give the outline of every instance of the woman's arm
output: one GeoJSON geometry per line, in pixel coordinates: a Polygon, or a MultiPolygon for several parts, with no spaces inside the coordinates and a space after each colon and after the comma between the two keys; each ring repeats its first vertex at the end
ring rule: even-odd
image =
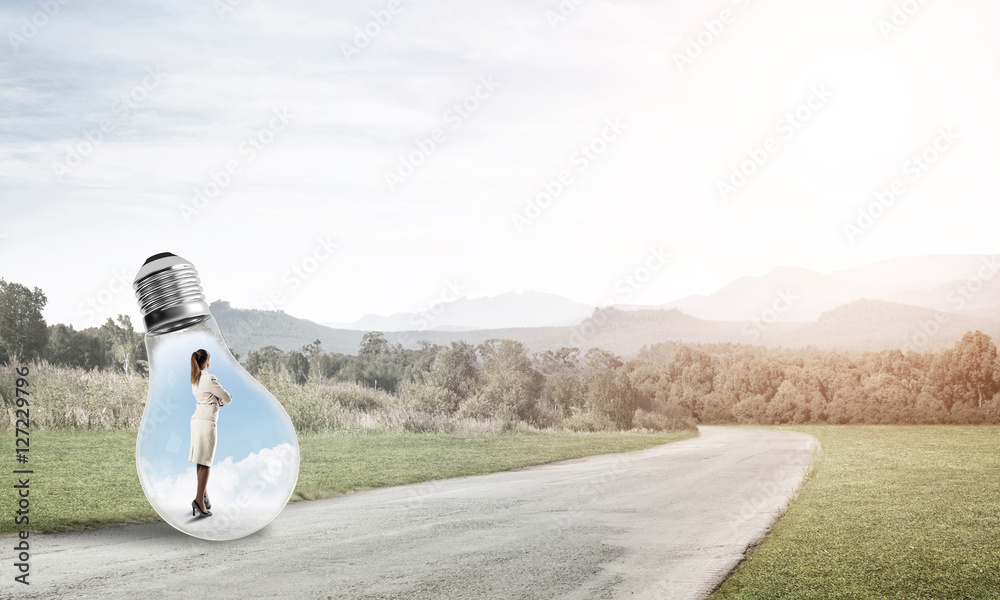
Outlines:
{"type": "Polygon", "coordinates": [[[232,401],[232,397],[219,383],[217,379],[214,375],[209,375],[209,379],[207,383],[207,389],[215,396],[219,399],[219,405],[222,406],[231,402],[232,401]]]}

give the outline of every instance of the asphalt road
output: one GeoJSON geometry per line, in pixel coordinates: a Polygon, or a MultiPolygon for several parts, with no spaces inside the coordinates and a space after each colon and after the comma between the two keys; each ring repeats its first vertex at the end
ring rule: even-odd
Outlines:
{"type": "Polygon", "coordinates": [[[30,598],[273,598],[424,599],[537,598],[541,599],[630,598],[704,598],[763,536],[798,486],[817,446],[814,437],[789,432],[703,427],[699,438],[629,453],[582,458],[499,473],[373,490],[326,500],[290,504],[268,527],[249,537],[229,542],[208,542],[186,536],[163,523],[135,525],[85,532],[32,536],[31,587],[14,583],[12,561],[5,560],[0,586],[3,597],[30,598]]]}

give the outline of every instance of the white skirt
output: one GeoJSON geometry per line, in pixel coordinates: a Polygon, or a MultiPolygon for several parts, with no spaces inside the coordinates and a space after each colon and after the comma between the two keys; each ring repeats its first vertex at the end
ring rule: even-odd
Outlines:
{"type": "Polygon", "coordinates": [[[203,419],[191,419],[191,443],[189,457],[189,461],[202,465],[211,467],[214,456],[217,437],[217,425],[215,421],[203,419]]]}

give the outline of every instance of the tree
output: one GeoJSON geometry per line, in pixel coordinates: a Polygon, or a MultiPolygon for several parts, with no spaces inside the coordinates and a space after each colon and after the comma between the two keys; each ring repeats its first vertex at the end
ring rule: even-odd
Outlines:
{"type": "MultiPolygon", "coordinates": [[[[817,365],[814,360],[803,361],[802,365],[790,365],[785,368],[785,379],[802,395],[795,399],[795,411],[792,423],[813,423],[825,421],[826,415],[827,400],[824,394],[824,386],[819,375],[817,365]]],[[[781,394],[781,385],[776,395],[781,394]]]]}
{"type": "Polygon", "coordinates": [[[995,375],[997,360],[997,348],[988,335],[979,331],[966,333],[960,341],[954,346],[952,355],[951,372],[954,389],[959,396],[956,400],[981,408],[985,400],[990,401],[997,390],[995,375]]]}
{"type": "Polygon", "coordinates": [[[72,325],[67,325],[59,323],[49,327],[49,336],[44,355],[45,359],[52,364],[87,369],[103,369],[107,363],[107,350],[99,336],[90,333],[94,330],[75,331],[72,325]]]}
{"type": "Polygon", "coordinates": [[[288,354],[287,361],[287,366],[296,384],[301,385],[305,384],[308,378],[310,367],[310,363],[303,354],[297,351],[293,351],[288,354]]]}
{"type": "Polygon", "coordinates": [[[465,402],[462,407],[467,415],[480,417],[503,416],[516,416],[525,420],[530,420],[536,416],[537,403],[545,377],[533,368],[523,345],[519,341],[491,339],[478,346],[477,350],[483,360],[483,374],[485,383],[479,394],[465,402]]]}
{"type": "Polygon", "coordinates": [[[634,414],[638,405],[638,392],[624,373],[609,369],[602,369],[592,375],[587,384],[585,406],[589,410],[607,417],[614,423],[617,429],[624,430],[631,428],[634,414]]]}
{"type": "Polygon", "coordinates": [[[317,339],[311,343],[303,346],[300,351],[303,355],[311,361],[322,354],[322,345],[321,340],[317,339]]]}
{"type": "Polygon", "coordinates": [[[357,380],[364,385],[382,389],[391,393],[395,393],[408,371],[407,366],[407,353],[400,344],[390,344],[385,338],[383,332],[373,331],[364,334],[359,348],[357,366],[354,370],[357,380]]]}
{"type": "Polygon", "coordinates": [[[570,373],[574,373],[580,368],[579,352],[578,348],[561,347],[557,350],[549,350],[533,355],[533,362],[541,373],[548,375],[565,375],[570,373]]]}
{"type": "Polygon", "coordinates": [[[547,405],[553,410],[562,415],[569,415],[574,409],[582,409],[584,401],[584,383],[581,371],[580,350],[575,347],[562,347],[556,350],[548,350],[532,355],[532,364],[545,377],[542,393],[542,397],[547,405]]]}
{"type": "Polygon", "coordinates": [[[646,411],[655,412],[661,412],[665,405],[664,400],[668,397],[670,388],[669,372],[665,366],[642,360],[634,359],[627,362],[623,368],[629,379],[638,392],[639,407],[646,411]]]}
{"type": "Polygon", "coordinates": [[[50,364],[64,366],[76,366],[77,360],[75,344],[76,332],[71,324],[70,326],[60,323],[48,327],[48,338],[46,347],[44,353],[44,357],[50,364]]]}
{"type": "Polygon", "coordinates": [[[616,369],[622,366],[623,362],[619,356],[611,352],[594,347],[587,351],[584,358],[590,368],[594,370],[616,369]]]}
{"type": "Polygon", "coordinates": [[[863,422],[873,424],[885,424],[904,423],[913,420],[913,416],[906,411],[910,403],[915,401],[912,394],[903,382],[886,370],[873,375],[865,380],[862,389],[862,395],[865,400],[862,414],[863,422]]]}
{"type": "MultiPolygon", "coordinates": [[[[766,356],[762,357],[745,351],[731,360],[719,378],[720,393],[724,396],[728,405],[733,407],[745,400],[752,400],[751,411],[742,410],[741,414],[745,415],[755,413],[761,397],[765,403],[773,397],[784,378],[783,368],[773,359],[766,356]]],[[[746,422],[745,417],[741,417],[739,422],[746,422]]]]}
{"type": "Polygon", "coordinates": [[[337,353],[326,353],[319,356],[316,360],[314,370],[321,379],[332,379],[339,376],[349,361],[355,360],[354,356],[347,356],[337,353]]]}
{"type": "Polygon", "coordinates": [[[732,412],[738,423],[745,424],[763,424],[768,423],[766,414],[768,401],[765,397],[759,394],[753,394],[744,397],[732,408],[732,412]]]}
{"type": "Polygon", "coordinates": [[[359,359],[366,362],[372,362],[388,354],[390,350],[390,344],[385,338],[383,333],[378,331],[364,333],[359,349],[358,354],[359,359]]]}
{"type": "Polygon", "coordinates": [[[285,362],[285,354],[282,350],[272,345],[268,345],[256,351],[250,351],[247,353],[246,366],[247,371],[256,376],[265,368],[269,369],[273,374],[279,372],[279,366],[285,362]]]}
{"type": "Polygon", "coordinates": [[[927,391],[923,391],[917,397],[915,401],[915,409],[920,413],[920,423],[936,424],[945,422],[948,414],[948,412],[942,400],[933,394],[927,391]]]}
{"type": "Polygon", "coordinates": [[[481,381],[481,375],[476,354],[475,347],[463,341],[454,341],[448,346],[438,352],[432,370],[432,379],[436,384],[452,393],[459,403],[475,393],[481,381]]]}
{"type": "Polygon", "coordinates": [[[585,400],[584,392],[585,388],[584,383],[575,377],[555,375],[545,378],[545,395],[552,405],[558,407],[561,413],[565,415],[570,413],[574,409],[582,408],[585,400]]]}
{"type": "Polygon", "coordinates": [[[48,340],[48,330],[42,312],[47,302],[47,298],[40,288],[36,287],[32,290],[23,285],[0,279],[0,346],[14,363],[34,360],[40,357],[44,351],[48,340]]]}
{"type": "Polygon", "coordinates": [[[803,423],[808,421],[809,414],[805,395],[790,382],[785,380],[780,385],[775,395],[767,405],[765,412],[765,417],[769,423],[779,424],[794,423],[803,423]]]}
{"type": "Polygon", "coordinates": [[[436,344],[432,344],[427,340],[418,340],[418,349],[409,351],[410,358],[407,362],[413,366],[417,371],[424,372],[430,372],[433,368],[435,362],[439,353],[443,347],[436,344]]]}
{"type": "Polygon", "coordinates": [[[701,419],[703,399],[714,390],[715,367],[711,356],[704,352],[684,346],[678,350],[668,365],[669,378],[671,382],[668,405],[676,405],[696,419],[701,419]]]}
{"type": "Polygon", "coordinates": [[[136,332],[133,328],[129,315],[120,314],[117,318],[117,323],[109,317],[107,321],[101,328],[102,333],[110,343],[110,351],[113,357],[122,368],[126,376],[130,379],[136,361],[144,358],[144,351],[142,335],[136,332]]]}

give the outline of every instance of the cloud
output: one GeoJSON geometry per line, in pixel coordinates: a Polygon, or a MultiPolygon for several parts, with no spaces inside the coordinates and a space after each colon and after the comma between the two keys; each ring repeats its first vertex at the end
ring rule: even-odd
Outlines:
{"type": "MultiPolygon", "coordinates": [[[[269,513],[272,518],[284,505],[294,486],[298,474],[299,458],[297,449],[289,444],[280,444],[272,448],[265,448],[236,462],[232,456],[214,463],[211,469],[207,493],[215,507],[238,507],[253,514],[269,513]]],[[[196,468],[193,464],[183,473],[176,476],[158,477],[152,464],[144,459],[140,459],[139,474],[150,502],[161,515],[176,514],[180,515],[189,510],[196,491],[196,468]]]]}
{"type": "MultiPolygon", "coordinates": [[[[105,276],[153,253],[180,248],[202,270],[206,292],[240,307],[257,307],[318,235],[335,235],[344,249],[279,309],[317,321],[350,321],[366,314],[417,310],[436,294],[442,280],[458,276],[468,282],[470,298],[513,289],[537,289],[597,304],[650,245],[667,245],[677,258],[637,294],[636,303],[659,304],[688,294],[714,292],[717,283],[791,264],[824,272],[895,255],[994,251],[990,227],[1000,213],[990,194],[1000,181],[992,89],[997,85],[993,23],[1000,7],[986,1],[930,5],[887,42],[876,25],[886,11],[861,0],[835,4],[723,2],[740,15],[683,73],[672,58],[719,17],[720,6],[642,0],[580,3],[528,0],[499,3],[405,2],[389,22],[383,3],[245,2],[221,16],[212,3],[184,0],[168,3],[110,1],[101,3],[68,3],[17,51],[9,46],[0,65],[0,179],[7,253],[17,247],[20,259],[4,263],[4,277],[44,288],[47,320],[89,326],[78,307],[105,276]],[[841,227],[944,125],[970,135],[907,195],[864,244],[850,245],[841,227]],[[773,124],[817,83],[829,84],[836,100],[727,204],[719,200],[716,182],[775,130],[773,124]],[[524,235],[516,233],[510,218],[611,117],[621,118],[631,129],[524,235]],[[254,161],[243,160],[231,184],[189,225],[179,212],[269,119],[273,110],[285,109],[296,118],[254,161]],[[438,127],[449,135],[406,183],[390,193],[383,176],[438,127]],[[501,88],[456,129],[442,115],[473,92],[480,77],[493,77],[501,88]],[[143,83],[152,67],[164,76],[128,113],[115,113],[117,101],[143,83]],[[66,272],[46,267],[60,247],[75,248],[86,268],[66,272]],[[78,145],[89,153],[71,173],[57,180],[53,169],[78,145]],[[118,114],[113,129],[90,151],[88,137],[109,114],[118,114]],[[376,33],[355,56],[342,51],[367,26],[376,33]],[[219,249],[203,243],[207,232],[225,231],[231,243],[219,249]],[[240,261],[207,260],[241,247],[240,261]],[[260,240],[304,238],[305,243],[262,244],[260,240]],[[32,235],[42,224],[53,236],[32,235]],[[462,252],[441,253],[441,242],[462,252]],[[554,24],[551,13],[571,12],[554,24]]],[[[4,34],[16,32],[40,9],[38,3],[8,3],[0,8],[4,34]]],[[[120,294],[105,314],[136,313],[133,299],[120,294]]]]}

